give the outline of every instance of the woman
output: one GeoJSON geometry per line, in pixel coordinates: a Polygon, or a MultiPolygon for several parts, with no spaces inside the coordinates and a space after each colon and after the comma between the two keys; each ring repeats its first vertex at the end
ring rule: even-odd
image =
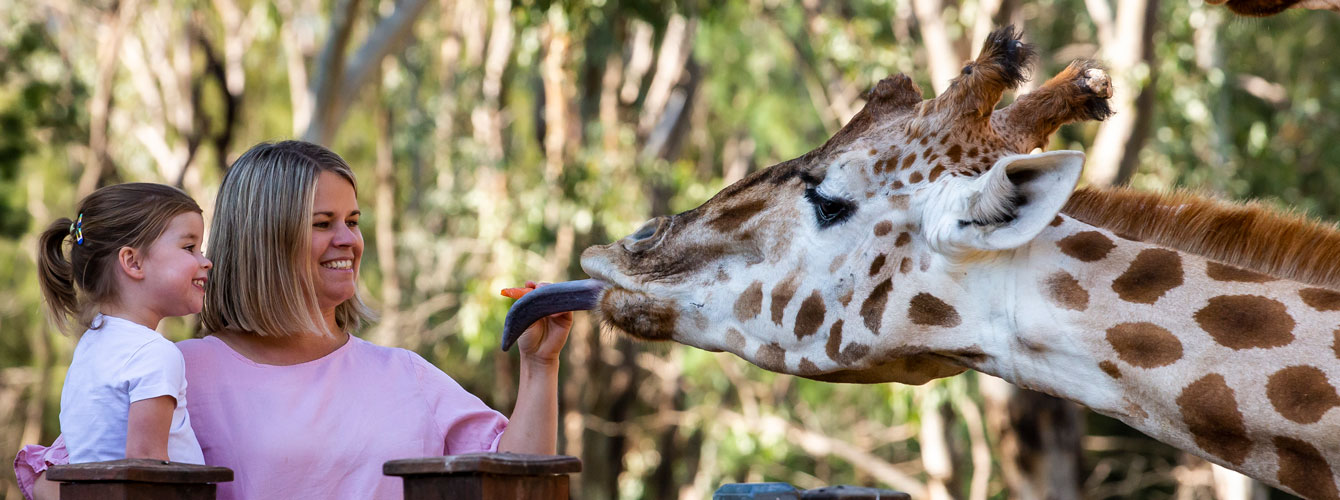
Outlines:
{"type": "MultiPolygon", "coordinates": [[[[382,463],[391,459],[488,451],[553,454],[556,450],[558,357],[571,325],[571,313],[551,316],[533,325],[519,343],[522,355],[519,394],[510,423],[421,357],[409,351],[376,346],[351,335],[370,315],[357,294],[357,275],[363,249],[354,175],[342,158],[319,145],[296,141],[257,145],[240,157],[224,177],[217,201],[208,251],[215,266],[208,282],[203,322],[210,336],[178,343],[186,360],[188,401],[206,464],[233,468],[235,481],[219,484],[218,498],[398,498],[402,492],[401,480],[381,475],[382,463]]],[[[24,450],[15,464],[20,483],[44,469],[44,462],[60,462],[58,445],[52,450],[24,450]]]]}

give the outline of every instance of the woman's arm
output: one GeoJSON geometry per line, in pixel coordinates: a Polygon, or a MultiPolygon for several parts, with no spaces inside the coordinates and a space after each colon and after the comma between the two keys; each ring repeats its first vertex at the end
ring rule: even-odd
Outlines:
{"type": "Polygon", "coordinates": [[[130,403],[129,408],[125,454],[126,458],[148,458],[168,461],[168,443],[173,413],[177,402],[173,396],[159,396],[130,403]]]}
{"type": "MultiPolygon", "coordinates": [[[[560,353],[566,342],[572,323],[572,313],[550,315],[530,326],[517,342],[521,355],[521,364],[517,403],[499,443],[499,451],[534,454],[556,454],[558,407],[558,377],[560,353]]],[[[527,282],[527,287],[535,287],[534,283],[527,282]]]]}

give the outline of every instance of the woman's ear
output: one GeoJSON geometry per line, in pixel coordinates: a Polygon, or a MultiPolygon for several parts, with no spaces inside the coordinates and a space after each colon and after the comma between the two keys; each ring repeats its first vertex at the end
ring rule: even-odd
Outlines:
{"type": "Polygon", "coordinates": [[[143,257],[142,253],[131,247],[127,246],[120,248],[117,254],[117,262],[119,269],[129,277],[133,279],[140,280],[145,278],[145,274],[142,264],[143,257]]]}
{"type": "Polygon", "coordinates": [[[936,214],[926,213],[923,219],[932,244],[943,251],[983,250],[988,251],[1014,249],[1031,241],[1052,221],[1069,198],[1080,177],[1084,161],[1083,153],[1076,151],[1054,151],[1034,154],[1008,156],[999,160],[988,172],[970,181],[951,185],[937,195],[943,199],[936,214]]]}

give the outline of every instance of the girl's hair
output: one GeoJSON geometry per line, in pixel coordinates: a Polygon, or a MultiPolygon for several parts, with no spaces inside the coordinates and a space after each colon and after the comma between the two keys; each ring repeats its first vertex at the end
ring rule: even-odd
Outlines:
{"type": "Polygon", "coordinates": [[[118,300],[115,269],[120,248],[146,249],[164,232],[172,218],[186,212],[202,213],[201,208],[189,195],[172,186],[150,183],[127,183],[103,187],[93,192],[80,202],[75,220],[63,217],[53,222],[39,236],[38,267],[40,286],[47,303],[47,312],[60,330],[68,330],[71,317],[84,329],[89,327],[98,306],[118,300]]]}
{"type": "MultiPolygon", "coordinates": [[[[217,197],[207,251],[215,266],[206,285],[206,298],[201,317],[205,331],[236,330],[264,336],[282,336],[308,332],[326,332],[326,327],[315,313],[319,310],[310,254],[313,209],[318,178],[323,171],[338,174],[356,188],[356,181],[351,168],[339,155],[320,145],[299,141],[257,144],[236,160],[225,175],[217,197]]],[[[356,292],[354,297],[336,306],[336,324],[344,333],[352,333],[373,316],[356,292]]]]}

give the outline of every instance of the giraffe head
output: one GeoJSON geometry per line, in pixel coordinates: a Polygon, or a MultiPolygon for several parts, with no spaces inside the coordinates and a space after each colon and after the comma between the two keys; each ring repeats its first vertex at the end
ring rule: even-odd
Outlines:
{"type": "Polygon", "coordinates": [[[1207,3],[1214,4],[1224,4],[1229,10],[1238,15],[1252,17],[1269,17],[1283,12],[1290,9],[1328,10],[1340,12],[1340,0],[1208,0],[1207,3]]]}
{"type": "Polygon", "coordinates": [[[956,312],[930,293],[958,261],[984,259],[1026,243],[1052,221],[1076,184],[1083,164],[1082,153],[1066,151],[1032,154],[1064,122],[1107,117],[1108,76],[1089,62],[1078,61],[1036,91],[999,110],[994,109],[1002,94],[1022,82],[1034,52],[1010,28],[996,31],[943,95],[927,101],[907,75],[883,79],[868,93],[866,106],[828,142],[807,154],[760,171],[728,187],[697,208],[675,215],[656,218],[620,241],[587,249],[580,260],[585,272],[605,285],[595,306],[607,324],[643,340],[670,340],[709,350],[732,352],[766,369],[832,381],[918,383],[964,370],[918,347],[930,328],[957,324],[956,312]]]}

